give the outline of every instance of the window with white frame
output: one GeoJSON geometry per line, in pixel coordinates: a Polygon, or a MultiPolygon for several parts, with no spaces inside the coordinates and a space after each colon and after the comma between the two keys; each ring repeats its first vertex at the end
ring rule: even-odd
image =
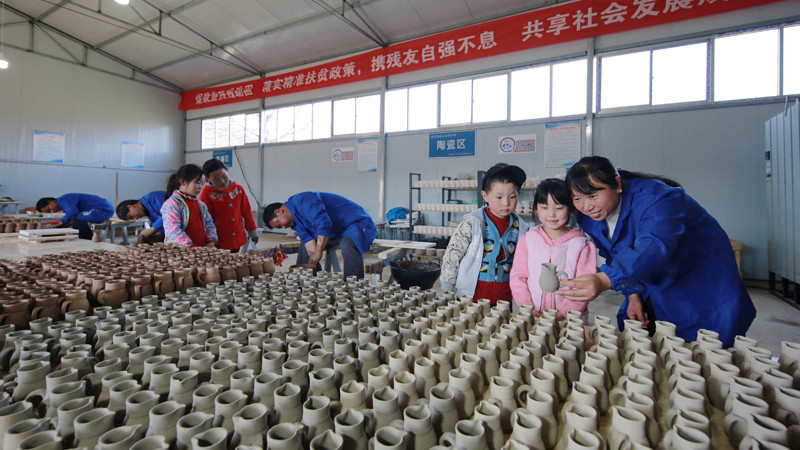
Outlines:
{"type": "Polygon", "coordinates": [[[355,131],[357,134],[376,133],[380,131],[380,94],[375,94],[356,98],[355,113],[355,131]]]}
{"type": "Polygon", "coordinates": [[[333,135],[340,135],[355,134],[355,97],[333,101],[333,135]]]}
{"type": "Polygon", "coordinates": [[[437,84],[427,84],[429,85],[416,86],[408,89],[408,130],[432,129],[437,127],[437,119],[438,99],[437,84]]]}
{"type": "Polygon", "coordinates": [[[648,105],[650,101],[650,51],[644,51],[600,58],[600,109],[630,106],[648,105]]]}
{"type": "Polygon", "coordinates": [[[778,74],[780,59],[779,45],[780,29],[775,29],[767,30],[716,38],[714,42],[714,101],[736,100],[773,96],[779,95],[778,74]]]}
{"type": "Polygon", "coordinates": [[[796,57],[800,54],[800,25],[784,28],[783,33],[783,95],[800,94],[800,58],[796,57]]]}
{"type": "Polygon", "coordinates": [[[313,103],[313,122],[312,126],[313,130],[312,135],[313,139],[325,139],[331,137],[332,104],[331,100],[313,103]]]}
{"type": "Polygon", "coordinates": [[[658,105],[707,100],[708,42],[693,44],[656,50],[652,51],[652,105],[658,105]]]}
{"type": "Polygon", "coordinates": [[[564,116],[585,114],[586,109],[587,83],[587,59],[580,59],[552,65],[552,103],[551,116],[564,116]]]}
{"type": "Polygon", "coordinates": [[[472,122],[477,123],[499,121],[505,121],[508,117],[508,75],[504,73],[498,75],[473,79],[473,87],[472,122]]]}
{"type": "Polygon", "coordinates": [[[550,116],[550,76],[551,66],[548,64],[543,66],[511,71],[511,121],[544,118],[550,116]]]}
{"type": "Polygon", "coordinates": [[[384,131],[389,132],[407,131],[408,127],[408,88],[390,90],[385,93],[384,131]]]}
{"type": "Polygon", "coordinates": [[[250,114],[237,114],[232,116],[220,117],[202,120],[201,125],[201,149],[209,149],[234,146],[240,146],[252,143],[257,143],[259,139],[260,128],[258,112],[250,114]]]}
{"type": "Polygon", "coordinates": [[[468,79],[447,83],[442,83],[440,86],[441,103],[439,125],[469,124],[472,120],[472,80],[468,79]]]}

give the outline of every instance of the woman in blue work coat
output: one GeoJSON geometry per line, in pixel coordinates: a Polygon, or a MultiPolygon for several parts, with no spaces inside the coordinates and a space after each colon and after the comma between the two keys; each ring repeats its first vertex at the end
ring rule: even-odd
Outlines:
{"type": "Polygon", "coordinates": [[[591,301],[606,289],[614,289],[627,296],[617,316],[621,329],[625,318],[640,320],[652,333],[655,319],[671,322],[677,326],[677,335],[689,342],[695,340],[699,328],[717,331],[724,346],[731,346],[736,335],[745,335],[756,314],[754,306],[741,280],[728,236],[716,220],[675,182],[650,175],[616,170],[608,159],[598,156],[584,157],[568,170],[566,181],[572,192],[574,205],[579,212],[579,223],[582,229],[592,237],[600,253],[607,260],[597,274],[586,275],[562,282],[571,289],[558,291],[568,300],[591,301]]]}

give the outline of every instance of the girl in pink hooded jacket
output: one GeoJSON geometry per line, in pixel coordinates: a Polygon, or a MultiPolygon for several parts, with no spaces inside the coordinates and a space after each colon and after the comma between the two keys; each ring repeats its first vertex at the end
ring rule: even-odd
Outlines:
{"type": "Polygon", "coordinates": [[[510,286],[516,307],[526,304],[533,306],[534,315],[539,316],[544,309],[557,309],[559,321],[564,319],[568,311],[577,309],[586,323],[588,302],[570,301],[555,293],[543,292],[539,285],[542,263],[555,263],[558,271],[566,272],[570,279],[580,275],[596,273],[596,248],[580,230],[567,225],[573,209],[570,192],[563,180],[552,178],[544,180],[538,185],[534,195],[534,202],[540,225],[531,229],[519,239],[514,261],[510,275],[510,286]]]}

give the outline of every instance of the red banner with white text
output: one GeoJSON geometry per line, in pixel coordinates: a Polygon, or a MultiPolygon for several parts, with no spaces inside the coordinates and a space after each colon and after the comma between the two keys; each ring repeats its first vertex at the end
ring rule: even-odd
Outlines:
{"type": "Polygon", "coordinates": [[[251,100],[365,80],[554,44],[706,16],[771,3],[777,0],[578,0],[573,2],[554,6],[413,40],[308,68],[245,82],[184,92],[179,107],[182,111],[251,100]]]}

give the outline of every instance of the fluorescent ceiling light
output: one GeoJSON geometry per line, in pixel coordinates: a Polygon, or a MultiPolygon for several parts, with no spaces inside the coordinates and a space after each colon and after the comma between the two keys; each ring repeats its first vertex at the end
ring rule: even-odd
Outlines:
{"type": "Polygon", "coordinates": [[[129,0],[114,0],[119,4],[123,5],[127,5],[129,4],[129,0]]]}
{"type": "Polygon", "coordinates": [[[0,54],[0,69],[6,69],[9,67],[9,63],[8,62],[5,58],[4,54],[1,51],[0,54]]]}

